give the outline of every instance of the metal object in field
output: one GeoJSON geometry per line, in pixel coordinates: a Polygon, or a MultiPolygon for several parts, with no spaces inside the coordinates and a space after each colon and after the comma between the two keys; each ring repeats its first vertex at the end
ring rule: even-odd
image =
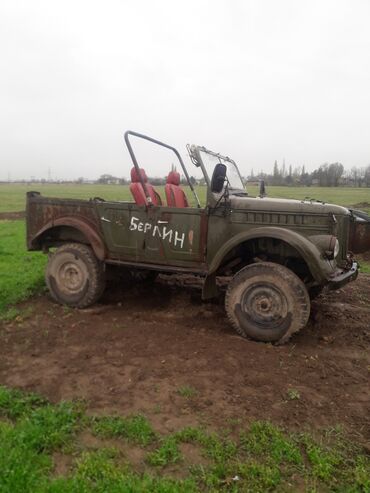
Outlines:
{"type": "Polygon", "coordinates": [[[184,162],[175,148],[160,141],[129,130],[124,137],[133,162],[136,180],[134,190],[141,191],[140,201],[106,201],[102,199],[77,200],[42,197],[37,191],[27,193],[27,245],[29,250],[42,250],[46,252],[56,247],[56,251],[51,253],[46,278],[51,294],[57,301],[79,307],[87,306],[98,299],[103,290],[106,266],[125,266],[131,269],[172,273],[187,272],[200,275],[203,280],[202,298],[207,299],[218,295],[217,277],[231,278],[226,297],[226,310],[232,324],[241,335],[263,340],[283,342],[307,323],[310,307],[310,297],[324,288],[336,289],[357,277],[357,265],[349,251],[362,241],[362,221],[356,221],[356,212],[340,206],[311,200],[285,200],[265,197],[264,187],[258,197],[249,196],[238,167],[231,158],[198,146],[187,146],[191,161],[202,171],[207,189],[206,204],[202,207],[184,162]],[[155,205],[150,192],[153,188],[140,168],[130,140],[132,136],[166,148],[175,154],[195,199],[197,207],[187,207],[183,205],[155,205]]]}

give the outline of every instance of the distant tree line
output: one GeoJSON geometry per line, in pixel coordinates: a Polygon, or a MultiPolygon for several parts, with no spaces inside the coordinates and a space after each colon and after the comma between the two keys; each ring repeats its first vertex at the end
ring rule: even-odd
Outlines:
{"type": "MultiPolygon", "coordinates": [[[[250,176],[245,177],[246,181],[254,181],[265,180],[269,185],[290,186],[312,186],[335,187],[341,186],[362,187],[370,187],[370,164],[366,167],[353,167],[349,170],[345,170],[343,164],[338,162],[332,163],[324,163],[312,172],[307,172],[304,165],[293,167],[292,165],[286,166],[284,160],[280,167],[275,160],[272,173],[267,173],[261,172],[255,175],[252,169],[250,176]]],[[[97,181],[97,183],[106,184],[126,184],[131,182],[123,178],[119,178],[108,174],[103,174],[97,181]]],[[[166,177],[149,177],[149,182],[156,186],[163,186],[166,182],[166,177]]],[[[205,178],[197,179],[192,176],[190,178],[192,184],[205,185],[205,178]]],[[[182,175],[180,184],[187,185],[187,179],[182,175]]]]}
{"type": "MultiPolygon", "coordinates": [[[[245,177],[245,180],[250,182],[264,180],[268,185],[289,186],[312,186],[335,187],[341,186],[356,187],[370,187],[370,164],[365,167],[353,167],[349,170],[345,170],[343,165],[339,162],[322,164],[318,168],[311,172],[307,172],[304,166],[286,166],[284,160],[280,167],[276,160],[273,167],[272,173],[259,172],[256,175],[252,169],[250,176],[245,177]]],[[[110,174],[103,174],[96,180],[92,180],[81,177],[74,180],[54,180],[38,179],[32,176],[30,180],[22,180],[12,181],[13,183],[36,184],[45,184],[49,183],[60,184],[93,184],[126,185],[131,181],[123,177],[117,177],[110,174]]],[[[166,177],[149,177],[149,182],[156,186],[163,186],[166,182],[166,177]]],[[[195,185],[205,186],[205,178],[198,179],[190,175],[190,181],[195,185]]],[[[182,175],[180,183],[187,186],[187,179],[182,175]]],[[[1,183],[9,183],[11,180],[5,181],[0,182],[1,183]]]]}
{"type": "MultiPolygon", "coordinates": [[[[104,184],[126,184],[131,182],[124,178],[120,178],[106,174],[99,176],[101,177],[95,183],[104,184]]],[[[148,179],[151,184],[155,186],[162,186],[166,184],[166,177],[149,177],[148,179]]],[[[205,184],[205,180],[198,180],[191,176],[189,178],[193,185],[198,184],[205,184]]],[[[180,180],[181,185],[187,185],[187,180],[183,175],[180,180]]]]}
{"type": "Polygon", "coordinates": [[[117,184],[124,185],[128,183],[128,182],[125,178],[121,177],[121,178],[113,176],[109,174],[102,174],[96,181],[96,183],[101,184],[117,184]]]}
{"type": "Polygon", "coordinates": [[[370,187],[370,164],[366,167],[353,167],[349,170],[345,170],[343,165],[339,162],[322,164],[318,168],[311,172],[307,172],[304,165],[301,167],[298,166],[293,168],[291,165],[287,168],[284,161],[280,167],[276,160],[273,167],[273,172],[270,174],[261,172],[255,175],[252,169],[251,174],[246,179],[248,181],[265,180],[269,185],[290,186],[312,186],[335,187],[341,186],[362,187],[370,187]]]}

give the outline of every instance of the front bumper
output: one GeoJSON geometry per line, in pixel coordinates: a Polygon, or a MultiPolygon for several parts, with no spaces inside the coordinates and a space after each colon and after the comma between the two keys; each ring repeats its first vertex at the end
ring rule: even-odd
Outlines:
{"type": "Polygon", "coordinates": [[[349,282],[353,281],[357,278],[358,274],[358,263],[353,261],[351,268],[348,270],[338,270],[329,280],[327,287],[332,290],[338,289],[349,282]]]}

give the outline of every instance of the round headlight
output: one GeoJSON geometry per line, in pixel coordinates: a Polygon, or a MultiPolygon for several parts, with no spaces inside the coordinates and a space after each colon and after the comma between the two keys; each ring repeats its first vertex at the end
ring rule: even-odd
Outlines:
{"type": "Polygon", "coordinates": [[[309,238],[311,242],[315,244],[318,249],[322,254],[324,258],[330,260],[334,259],[338,255],[340,248],[340,244],[336,236],[332,235],[317,235],[315,236],[310,236],[309,238]]]}
{"type": "Polygon", "coordinates": [[[331,236],[326,252],[327,258],[329,259],[333,259],[337,256],[339,252],[339,248],[340,248],[338,239],[334,236],[331,236]]]}
{"type": "Polygon", "coordinates": [[[338,239],[336,239],[334,248],[333,253],[333,257],[336,258],[339,252],[340,246],[338,239]]]}

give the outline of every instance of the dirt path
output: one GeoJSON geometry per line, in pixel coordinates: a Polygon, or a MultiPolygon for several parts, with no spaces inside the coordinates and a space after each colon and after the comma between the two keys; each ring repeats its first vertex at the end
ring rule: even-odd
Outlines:
{"type": "Polygon", "coordinates": [[[85,311],[69,310],[53,303],[46,297],[40,297],[23,304],[23,315],[11,323],[0,323],[0,383],[42,393],[54,401],[62,399],[83,398],[88,399],[90,411],[126,414],[140,412],[147,414],[159,431],[170,431],[184,425],[200,423],[220,427],[233,420],[269,419],[290,428],[319,427],[342,424],[362,440],[370,437],[370,358],[369,354],[370,330],[370,276],[360,275],[359,280],[336,293],[329,293],[313,303],[312,317],[307,328],[297,335],[286,345],[281,347],[240,339],[228,324],[221,304],[200,303],[200,292],[194,279],[184,278],[173,283],[163,277],[151,285],[111,286],[101,304],[85,311]]]}
{"type": "Polygon", "coordinates": [[[25,211],[20,211],[18,212],[0,212],[0,220],[7,220],[24,219],[25,217],[25,211]]]}

